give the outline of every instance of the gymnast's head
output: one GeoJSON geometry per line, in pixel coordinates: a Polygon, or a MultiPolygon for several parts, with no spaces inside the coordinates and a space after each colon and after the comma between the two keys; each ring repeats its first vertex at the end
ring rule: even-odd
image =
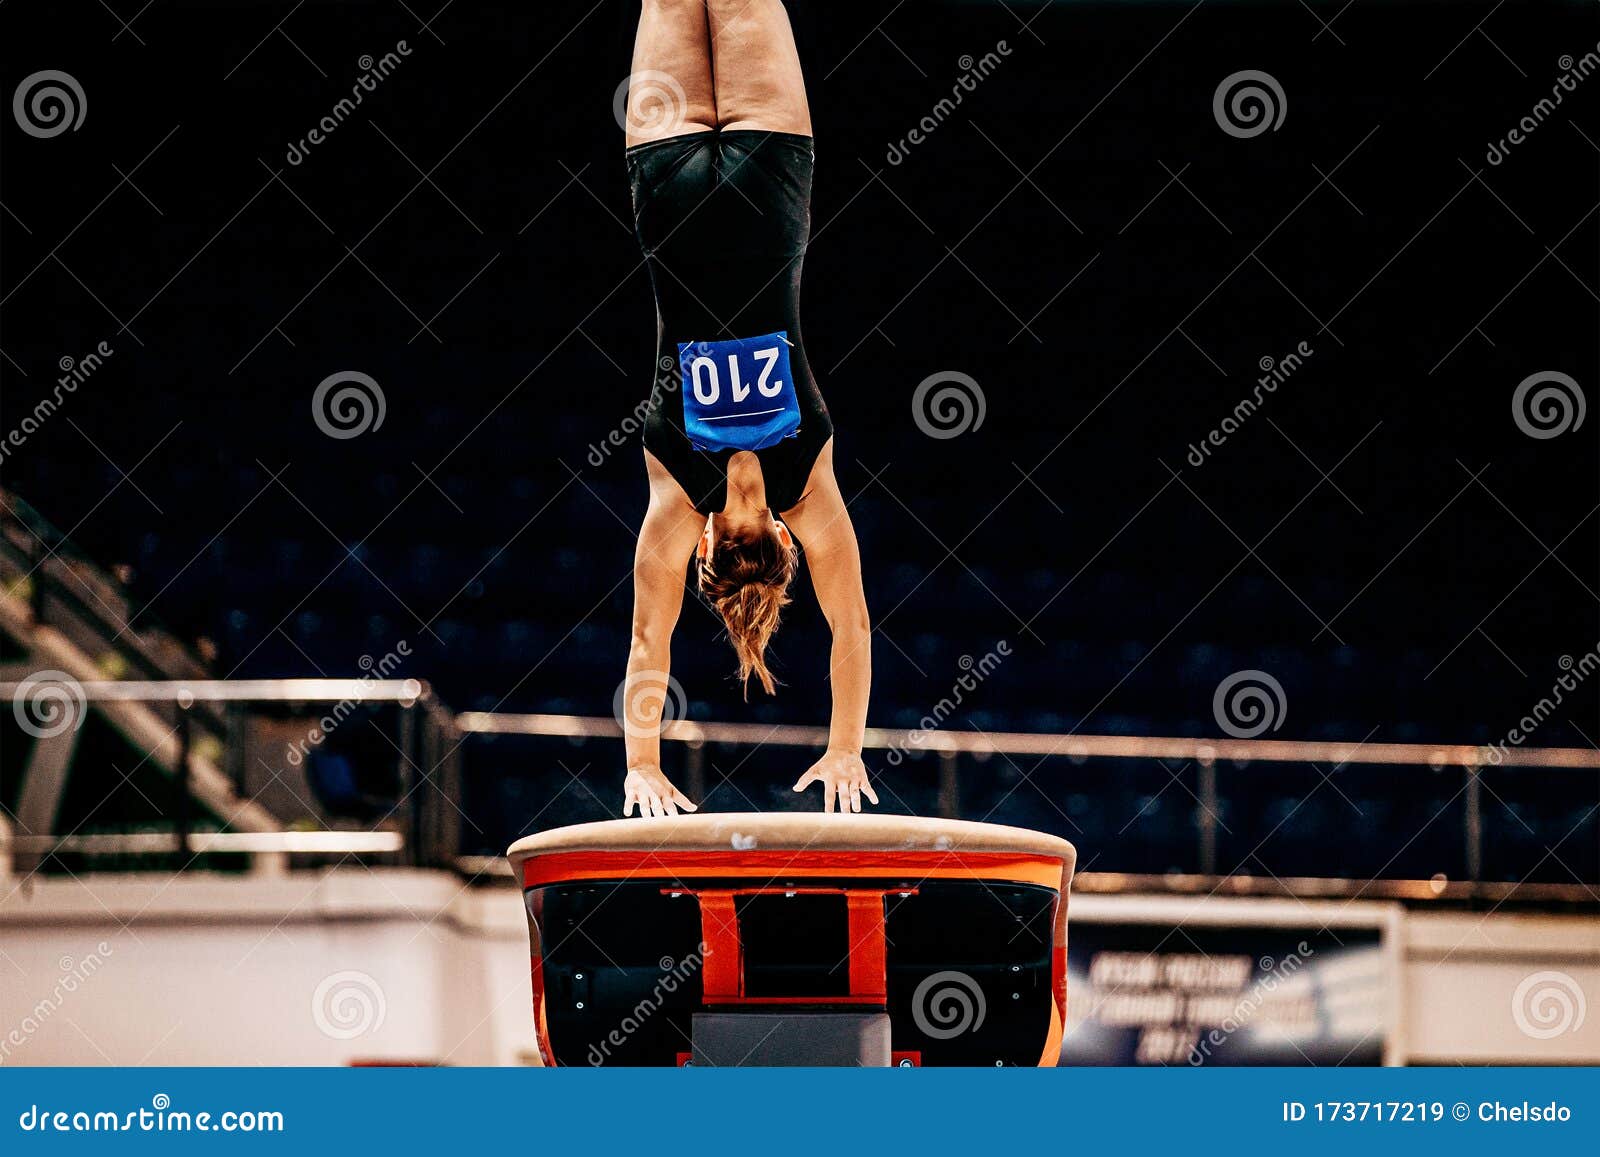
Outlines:
{"type": "Polygon", "coordinates": [[[798,569],[798,553],[789,529],[768,510],[761,510],[758,517],[747,520],[734,520],[725,515],[710,515],[697,549],[697,575],[699,591],[721,616],[738,660],[738,675],[747,697],[750,678],[756,678],[768,695],[775,694],[775,681],[765,661],[766,649],[779,624],[782,608],[790,603],[788,589],[798,569]]]}

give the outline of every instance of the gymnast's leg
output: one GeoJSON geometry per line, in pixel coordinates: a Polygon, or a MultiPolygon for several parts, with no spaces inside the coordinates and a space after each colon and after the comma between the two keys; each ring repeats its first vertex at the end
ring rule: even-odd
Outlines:
{"type": "Polygon", "coordinates": [[[710,131],[717,124],[706,0],[643,0],[635,41],[626,114],[626,146],[631,146],[690,133],[710,131]]]}
{"type": "Polygon", "coordinates": [[[803,75],[788,14],[783,0],[707,0],[711,37],[711,56],[717,123],[725,129],[751,129],[811,135],[812,129],[803,75]]]}

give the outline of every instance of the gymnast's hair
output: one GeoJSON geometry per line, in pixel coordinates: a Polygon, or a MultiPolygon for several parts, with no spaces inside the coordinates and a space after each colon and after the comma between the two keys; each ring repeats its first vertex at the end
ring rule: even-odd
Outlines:
{"type": "Polygon", "coordinates": [[[787,591],[798,569],[797,549],[792,544],[786,545],[773,526],[752,535],[722,535],[698,566],[698,589],[722,618],[738,661],[738,675],[747,699],[749,681],[754,675],[768,695],[775,694],[775,681],[764,658],[769,641],[779,625],[782,608],[791,602],[787,591]]]}

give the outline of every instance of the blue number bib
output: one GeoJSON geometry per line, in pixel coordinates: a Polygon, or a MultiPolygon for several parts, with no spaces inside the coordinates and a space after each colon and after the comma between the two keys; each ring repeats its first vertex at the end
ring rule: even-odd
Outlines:
{"type": "Polygon", "coordinates": [[[801,419],[789,358],[789,344],[785,331],[753,338],[712,342],[680,343],[678,347],[686,435],[695,449],[704,451],[757,450],[768,448],[798,433],[801,419]]]}

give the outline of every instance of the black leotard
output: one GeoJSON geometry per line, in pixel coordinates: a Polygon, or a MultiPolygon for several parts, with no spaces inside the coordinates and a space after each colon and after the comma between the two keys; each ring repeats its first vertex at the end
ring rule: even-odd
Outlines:
{"type": "Polygon", "coordinates": [[[782,514],[800,502],[815,461],[834,429],[806,358],[798,314],[802,264],[809,237],[814,142],[807,136],[757,130],[720,130],[689,134],[636,146],[626,151],[637,233],[652,278],[658,314],[657,387],[645,422],[644,445],[665,466],[701,513],[721,512],[726,506],[728,452],[697,451],[686,436],[677,365],[679,343],[731,340],[787,332],[790,343],[789,358],[801,420],[798,433],[758,453],[770,508],[782,514]]]}

